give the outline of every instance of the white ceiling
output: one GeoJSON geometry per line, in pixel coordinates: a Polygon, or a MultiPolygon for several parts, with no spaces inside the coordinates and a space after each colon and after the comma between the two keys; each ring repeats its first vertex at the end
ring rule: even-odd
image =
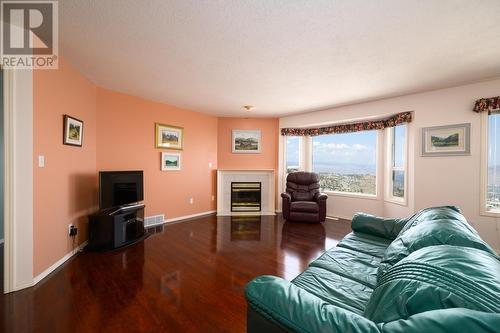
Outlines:
{"type": "Polygon", "coordinates": [[[500,0],[251,0],[243,1],[219,0],[60,0],[60,52],[89,79],[99,86],[193,110],[225,116],[278,116],[439,88],[500,76],[500,0]],[[249,113],[241,108],[247,104],[256,105],[255,109],[249,113]]]}

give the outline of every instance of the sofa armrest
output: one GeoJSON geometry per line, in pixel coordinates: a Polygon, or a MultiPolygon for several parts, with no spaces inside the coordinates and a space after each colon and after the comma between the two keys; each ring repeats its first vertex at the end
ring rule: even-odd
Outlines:
{"type": "Polygon", "coordinates": [[[257,312],[269,320],[289,330],[296,332],[326,332],[339,333],[343,332],[364,333],[381,333],[375,323],[359,315],[331,304],[281,278],[272,276],[262,276],[253,280],[246,286],[245,293],[246,298],[252,310],[257,312]]]}
{"type": "Polygon", "coordinates": [[[320,201],[324,201],[328,199],[328,195],[324,193],[317,192],[314,196],[314,200],[318,202],[320,201]]]}
{"type": "Polygon", "coordinates": [[[282,194],[281,192],[281,197],[285,200],[291,201],[291,195],[289,193],[285,192],[283,192],[282,194]]]}
{"type": "Polygon", "coordinates": [[[362,213],[357,213],[353,216],[351,226],[353,231],[361,232],[373,235],[390,239],[395,239],[398,235],[406,223],[407,223],[408,219],[389,218],[378,217],[373,215],[362,213]]]}

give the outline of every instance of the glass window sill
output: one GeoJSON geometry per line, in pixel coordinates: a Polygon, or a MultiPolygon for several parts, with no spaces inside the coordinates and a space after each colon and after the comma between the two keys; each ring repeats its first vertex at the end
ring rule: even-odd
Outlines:
{"type": "Polygon", "coordinates": [[[385,202],[396,204],[402,206],[407,206],[407,202],[406,198],[391,197],[389,198],[384,199],[385,202]]]}
{"type": "Polygon", "coordinates": [[[355,193],[353,192],[345,192],[326,190],[320,191],[329,195],[336,196],[347,197],[359,199],[379,200],[379,199],[378,195],[374,194],[355,193]]]}
{"type": "Polygon", "coordinates": [[[500,218],[500,211],[488,211],[482,210],[480,213],[481,216],[485,216],[492,217],[500,218]]]}

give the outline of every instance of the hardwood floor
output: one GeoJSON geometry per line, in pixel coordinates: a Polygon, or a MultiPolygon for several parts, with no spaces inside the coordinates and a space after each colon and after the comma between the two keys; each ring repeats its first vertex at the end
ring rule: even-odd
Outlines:
{"type": "Polygon", "coordinates": [[[246,304],[243,294],[245,284],[258,275],[269,274],[291,279],[306,268],[308,264],[325,250],[333,246],[351,230],[347,220],[329,220],[323,224],[298,224],[284,223],[281,217],[254,217],[236,218],[211,216],[190,221],[173,224],[160,228],[148,238],[142,242],[127,248],[107,253],[82,252],[33,288],[0,296],[0,331],[5,332],[236,332],[246,332],[246,304]]]}

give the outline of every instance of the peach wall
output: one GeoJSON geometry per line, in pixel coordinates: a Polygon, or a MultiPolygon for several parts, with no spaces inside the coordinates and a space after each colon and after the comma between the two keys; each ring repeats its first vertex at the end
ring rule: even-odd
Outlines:
{"type": "Polygon", "coordinates": [[[97,170],[144,170],[146,216],[165,214],[166,219],[214,210],[216,201],[211,199],[215,192],[215,171],[217,167],[217,117],[194,112],[112,91],[99,88],[97,94],[97,170]],[[182,170],[166,172],[160,170],[161,149],[155,149],[154,137],[155,122],[184,127],[184,148],[181,152],[182,156],[182,170]],[[194,199],[193,205],[188,202],[190,198],[194,199]],[[213,167],[208,167],[211,161],[213,167]]]}
{"type": "Polygon", "coordinates": [[[72,242],[68,234],[68,224],[73,223],[79,228],[78,244],[87,239],[87,215],[93,211],[97,204],[96,147],[96,87],[86,80],[66,61],[59,59],[59,70],[38,70],[33,73],[33,134],[34,212],[33,233],[34,256],[33,264],[35,277],[72,250],[72,242]],[[68,114],[84,121],[83,148],[62,145],[63,121],[63,114],[68,114]],[[45,168],[38,168],[38,155],[45,155],[45,168]]]}
{"type": "Polygon", "coordinates": [[[278,169],[278,135],[279,119],[275,118],[219,118],[218,131],[218,165],[219,169],[239,169],[243,170],[254,169],[278,169]],[[260,129],[262,136],[262,149],[260,154],[236,154],[232,153],[232,129],[251,130],[260,129]]]}
{"type": "Polygon", "coordinates": [[[34,137],[33,141],[34,211],[33,241],[34,247],[34,277],[40,274],[71,251],[73,245],[67,230],[68,224],[73,223],[79,228],[78,245],[87,239],[87,216],[98,209],[98,170],[144,170],[146,216],[162,214],[168,219],[215,210],[216,206],[216,169],[277,169],[278,157],[278,119],[259,119],[219,118],[99,88],[88,81],[65,60],[61,58],[58,70],[35,70],[33,77],[34,137]],[[161,150],[154,147],[154,122],[184,127],[185,138],[181,171],[167,172],[160,171],[161,150]],[[231,129],[260,129],[262,133],[263,153],[254,155],[231,153],[231,129]],[[84,121],[83,148],[62,145],[63,114],[68,114],[84,121]],[[45,168],[38,168],[38,155],[45,155],[45,168]],[[192,205],[189,201],[190,197],[194,200],[192,205]]]}

